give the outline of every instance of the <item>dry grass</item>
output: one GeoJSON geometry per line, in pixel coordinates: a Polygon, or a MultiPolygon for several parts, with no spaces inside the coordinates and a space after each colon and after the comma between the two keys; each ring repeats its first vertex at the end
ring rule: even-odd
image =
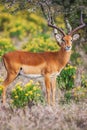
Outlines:
{"type": "Polygon", "coordinates": [[[49,106],[44,106],[40,105],[34,106],[30,109],[28,106],[22,109],[17,109],[15,108],[13,109],[8,105],[4,110],[1,104],[0,107],[0,130],[87,130],[87,102],[85,101],[86,102],[81,102],[77,104],[73,103],[72,103],[68,105],[67,104],[62,106],[62,105],[55,104],[57,105],[55,107],[49,106]]]}

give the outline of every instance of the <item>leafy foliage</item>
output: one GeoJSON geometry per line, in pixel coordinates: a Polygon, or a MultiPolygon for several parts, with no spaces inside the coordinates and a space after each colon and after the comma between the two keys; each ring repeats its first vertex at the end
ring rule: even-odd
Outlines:
{"type": "Polygon", "coordinates": [[[35,104],[36,103],[41,102],[42,104],[44,100],[41,89],[40,88],[39,84],[34,84],[32,80],[28,83],[24,85],[26,86],[22,87],[21,84],[17,84],[15,88],[15,90],[14,88],[11,94],[11,98],[12,98],[11,102],[14,106],[19,107],[23,107],[29,103],[31,102],[35,104]]]}
{"type": "Polygon", "coordinates": [[[56,45],[55,42],[53,39],[49,38],[49,35],[44,34],[43,36],[38,35],[31,40],[30,38],[30,42],[29,42],[24,45],[23,46],[23,50],[25,50],[33,52],[37,52],[50,51],[57,51],[58,49],[57,43],[56,45]],[[37,45],[37,43],[38,43],[38,44],[37,45]]]}
{"type": "Polygon", "coordinates": [[[60,74],[61,75],[57,77],[58,86],[59,88],[68,90],[74,87],[74,82],[76,71],[76,67],[74,67],[70,65],[69,64],[66,68],[65,66],[65,70],[64,68],[60,74]]]}
{"type": "Polygon", "coordinates": [[[6,38],[1,38],[0,41],[0,59],[4,53],[11,51],[13,51],[15,48],[12,44],[10,39],[6,38]]]}
{"type": "Polygon", "coordinates": [[[80,65],[82,63],[81,59],[81,55],[77,52],[74,50],[71,56],[71,61],[72,61],[74,65],[80,65]]]}

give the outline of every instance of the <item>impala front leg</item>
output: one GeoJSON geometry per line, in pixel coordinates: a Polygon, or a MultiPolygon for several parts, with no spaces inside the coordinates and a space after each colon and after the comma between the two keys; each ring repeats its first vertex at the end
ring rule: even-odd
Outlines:
{"type": "Polygon", "coordinates": [[[50,76],[51,75],[47,74],[45,76],[45,84],[46,88],[47,100],[47,101],[50,106],[50,97],[51,89],[50,80],[50,76]]]}
{"type": "Polygon", "coordinates": [[[55,105],[55,101],[56,89],[56,76],[51,79],[52,92],[52,105],[54,106],[55,105]]]}

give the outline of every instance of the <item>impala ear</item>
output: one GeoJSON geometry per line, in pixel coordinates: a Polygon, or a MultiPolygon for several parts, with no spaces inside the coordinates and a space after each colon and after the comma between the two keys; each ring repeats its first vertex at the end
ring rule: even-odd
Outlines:
{"type": "Polygon", "coordinates": [[[80,35],[78,34],[74,34],[72,38],[73,40],[74,41],[78,39],[79,39],[80,35]]]}

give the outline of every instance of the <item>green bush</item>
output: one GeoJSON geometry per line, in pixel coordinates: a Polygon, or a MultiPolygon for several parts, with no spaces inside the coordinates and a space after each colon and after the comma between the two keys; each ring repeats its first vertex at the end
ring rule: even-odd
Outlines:
{"type": "Polygon", "coordinates": [[[81,56],[79,53],[74,50],[74,51],[71,56],[71,61],[74,63],[72,64],[79,65],[82,63],[81,56]]]}
{"type": "Polygon", "coordinates": [[[37,35],[33,38],[34,39],[30,38],[29,42],[24,45],[23,44],[23,48],[22,46],[23,50],[25,50],[33,52],[37,52],[50,51],[57,51],[59,48],[57,44],[54,40],[50,38],[50,36],[45,34],[44,36],[44,33],[42,37],[42,35],[37,35]]]}
{"type": "Polygon", "coordinates": [[[0,41],[0,59],[4,53],[15,50],[14,46],[12,44],[10,39],[8,38],[1,38],[0,41]]]}
{"type": "Polygon", "coordinates": [[[31,80],[30,82],[25,85],[26,86],[21,86],[21,84],[17,84],[15,88],[15,90],[14,88],[11,94],[11,100],[12,98],[11,102],[14,106],[19,107],[23,107],[29,103],[30,102],[35,103],[33,104],[38,103],[40,102],[41,104],[44,100],[43,95],[42,97],[42,92],[39,86],[37,85],[39,84],[33,84],[33,83],[31,80]]]}
{"type": "Polygon", "coordinates": [[[64,68],[66,69],[63,69],[59,76],[57,78],[58,86],[59,88],[68,90],[74,87],[74,82],[76,71],[76,67],[70,66],[72,65],[68,65],[64,68]]]}
{"type": "Polygon", "coordinates": [[[3,13],[0,13],[0,31],[5,31],[6,30],[6,26],[10,24],[9,23],[11,19],[11,15],[4,12],[5,13],[1,12],[3,13]]]}

